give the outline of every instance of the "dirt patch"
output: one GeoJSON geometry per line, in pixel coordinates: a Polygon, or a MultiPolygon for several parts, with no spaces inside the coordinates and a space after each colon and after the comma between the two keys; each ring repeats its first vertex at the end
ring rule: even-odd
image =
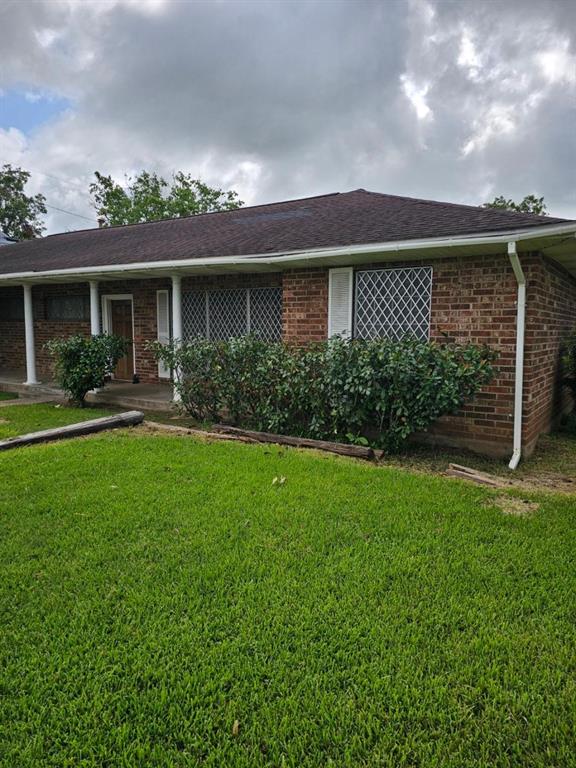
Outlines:
{"type": "Polygon", "coordinates": [[[490,501],[490,504],[495,504],[505,514],[515,516],[524,517],[529,516],[539,511],[540,505],[535,502],[513,496],[501,495],[490,501]]]}

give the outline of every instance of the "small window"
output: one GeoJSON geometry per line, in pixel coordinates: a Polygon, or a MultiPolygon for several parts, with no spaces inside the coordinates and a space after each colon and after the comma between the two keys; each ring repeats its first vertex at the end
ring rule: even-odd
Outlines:
{"type": "Polygon", "coordinates": [[[89,296],[61,295],[63,296],[48,296],[46,300],[46,316],[47,320],[56,321],[81,321],[88,320],[90,316],[89,296]]]}
{"type": "Polygon", "coordinates": [[[17,295],[0,298],[0,320],[8,321],[12,321],[16,320],[19,321],[24,319],[24,307],[23,296],[18,296],[17,295]]]}
{"type": "Polygon", "coordinates": [[[368,339],[382,337],[398,340],[408,335],[424,341],[429,338],[430,328],[430,314],[432,279],[432,267],[415,267],[396,269],[364,270],[356,272],[355,281],[355,336],[368,339]]]}

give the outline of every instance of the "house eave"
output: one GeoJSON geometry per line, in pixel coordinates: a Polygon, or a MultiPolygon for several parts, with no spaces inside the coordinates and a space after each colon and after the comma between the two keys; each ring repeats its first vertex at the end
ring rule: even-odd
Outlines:
{"type": "Polygon", "coordinates": [[[507,242],[518,242],[521,252],[543,250],[576,276],[576,221],[567,224],[547,225],[533,228],[454,237],[385,242],[309,250],[205,258],[177,259],[148,262],[125,263],[112,265],[0,274],[0,285],[89,280],[133,279],[169,276],[176,273],[184,275],[238,272],[263,272],[314,266],[335,266],[399,260],[429,260],[452,256],[468,256],[506,252],[507,242]]]}

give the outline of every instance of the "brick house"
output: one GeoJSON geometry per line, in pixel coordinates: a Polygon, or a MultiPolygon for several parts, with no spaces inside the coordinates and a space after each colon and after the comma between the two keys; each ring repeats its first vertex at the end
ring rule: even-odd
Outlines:
{"type": "Polygon", "coordinates": [[[393,196],[358,190],[198,216],[112,228],[78,231],[10,245],[0,250],[0,371],[21,371],[30,387],[51,377],[50,362],[43,345],[49,338],[77,333],[117,332],[133,340],[131,354],[119,364],[115,378],[169,384],[170,372],[160,368],[144,345],[151,339],[188,338],[197,335],[222,338],[249,332],[296,343],[325,339],[331,335],[400,337],[408,332],[426,338],[487,343],[499,352],[497,379],[457,415],[438,420],[428,437],[440,443],[462,446],[495,455],[513,454],[511,465],[532,451],[540,434],[550,429],[569,401],[558,379],[559,350],[563,336],[576,326],[576,221],[393,196]]]}

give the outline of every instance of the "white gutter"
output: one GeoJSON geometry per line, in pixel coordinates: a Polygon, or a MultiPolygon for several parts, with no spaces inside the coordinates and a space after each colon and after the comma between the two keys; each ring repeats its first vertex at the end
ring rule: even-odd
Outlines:
{"type": "Polygon", "coordinates": [[[524,350],[526,303],[526,279],[516,249],[516,241],[508,242],[508,252],[511,264],[518,284],[517,297],[516,359],[515,374],[513,448],[513,452],[509,464],[510,469],[515,470],[520,462],[522,447],[522,422],[523,398],[524,350]]]}
{"type": "Polygon", "coordinates": [[[274,265],[279,264],[289,264],[295,261],[311,261],[343,256],[366,255],[384,253],[471,246],[476,245],[503,244],[513,241],[536,239],[542,235],[551,236],[576,233],[576,222],[568,224],[556,225],[547,225],[529,230],[490,233],[480,236],[464,236],[448,238],[431,238],[423,240],[410,240],[300,251],[278,252],[265,255],[255,254],[238,257],[211,257],[203,259],[194,258],[147,262],[142,262],[40,271],[32,271],[0,274],[0,280],[18,281],[45,277],[102,275],[130,271],[145,271],[150,272],[166,270],[227,266],[245,266],[249,264],[274,265]]]}

